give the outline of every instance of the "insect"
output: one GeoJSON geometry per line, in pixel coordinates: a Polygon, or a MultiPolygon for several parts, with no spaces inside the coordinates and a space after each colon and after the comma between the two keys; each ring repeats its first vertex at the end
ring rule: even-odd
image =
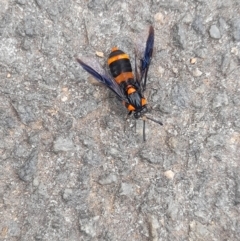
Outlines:
{"type": "Polygon", "coordinates": [[[153,51],[154,41],[154,28],[150,25],[148,37],[146,43],[145,50],[142,57],[141,55],[139,70],[138,69],[136,58],[136,50],[135,53],[135,71],[133,75],[132,68],[129,57],[126,53],[116,47],[112,48],[112,50],[108,58],[108,64],[111,76],[99,66],[97,66],[97,70],[85,63],[81,60],[77,58],[78,62],[82,67],[85,70],[101,83],[102,83],[115,93],[118,98],[122,101],[124,105],[128,110],[128,117],[133,113],[135,119],[143,119],[143,140],[146,141],[145,128],[145,124],[146,118],[161,125],[162,123],[146,115],[148,111],[147,105],[147,101],[143,94],[146,88],[147,77],[149,68],[151,61],[153,51]]]}

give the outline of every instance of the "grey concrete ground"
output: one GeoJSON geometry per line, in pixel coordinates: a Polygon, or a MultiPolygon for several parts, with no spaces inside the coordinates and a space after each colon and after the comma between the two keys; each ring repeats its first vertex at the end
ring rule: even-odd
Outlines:
{"type": "Polygon", "coordinates": [[[235,241],[240,239],[240,0],[191,1],[137,0],[126,1],[104,0],[48,0],[0,0],[0,185],[0,240],[17,241],[70,241],[84,240],[117,241],[198,240],[235,241]],[[155,28],[155,48],[146,92],[152,115],[164,123],[163,127],[147,122],[147,142],[142,142],[142,121],[130,120],[125,124],[126,110],[107,89],[96,84],[88,74],[82,70],[75,60],[76,56],[87,56],[96,58],[102,65],[106,65],[106,60],[111,48],[116,44],[133,58],[135,42],[145,41],[145,33],[151,23],[155,28]],[[104,58],[96,56],[96,51],[104,53],[104,58]]]}

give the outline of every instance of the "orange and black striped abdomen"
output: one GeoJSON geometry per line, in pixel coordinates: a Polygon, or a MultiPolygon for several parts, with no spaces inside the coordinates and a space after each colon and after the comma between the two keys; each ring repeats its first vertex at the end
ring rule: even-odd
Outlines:
{"type": "Polygon", "coordinates": [[[128,81],[130,85],[134,78],[132,71],[131,62],[130,64],[129,56],[125,53],[123,51],[116,49],[118,48],[113,48],[112,51],[109,56],[108,61],[109,68],[111,73],[115,80],[118,84],[122,84],[126,85],[128,81]]]}

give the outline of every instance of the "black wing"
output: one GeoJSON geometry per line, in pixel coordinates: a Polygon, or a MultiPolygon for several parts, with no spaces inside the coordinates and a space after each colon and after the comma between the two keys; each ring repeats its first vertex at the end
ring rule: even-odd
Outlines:
{"type": "Polygon", "coordinates": [[[84,70],[85,70],[101,83],[108,87],[111,90],[122,100],[126,101],[126,98],[123,93],[119,86],[115,81],[115,80],[111,78],[101,66],[95,61],[93,65],[97,68],[97,71],[85,63],[81,60],[77,58],[78,63],[81,65],[84,70]]]}
{"type": "MultiPolygon", "coordinates": [[[[148,36],[145,47],[145,49],[141,48],[141,45],[140,43],[138,47],[139,48],[140,48],[135,51],[135,60],[137,57],[137,55],[140,56],[140,74],[138,74],[138,76],[140,75],[139,79],[137,79],[141,87],[141,88],[143,92],[146,88],[146,84],[148,71],[151,61],[153,51],[154,41],[154,30],[153,26],[150,26],[148,36]]],[[[135,63],[135,74],[137,73],[137,69],[136,62],[135,63]]]]}

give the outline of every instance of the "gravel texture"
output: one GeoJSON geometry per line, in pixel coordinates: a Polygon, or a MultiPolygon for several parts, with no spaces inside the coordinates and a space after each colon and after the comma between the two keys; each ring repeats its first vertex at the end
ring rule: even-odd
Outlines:
{"type": "Polygon", "coordinates": [[[131,0],[124,1],[106,0],[55,0],[1,0],[0,15],[0,206],[0,241],[19,241],[111,241],[164,241],[168,240],[185,241],[235,241],[240,240],[240,50],[240,0],[195,1],[131,0]],[[142,141],[142,122],[133,120],[125,121],[127,111],[107,89],[96,84],[88,74],[84,72],[75,60],[75,56],[96,58],[104,67],[111,47],[117,46],[134,58],[134,46],[146,40],[146,34],[151,23],[155,28],[155,47],[147,85],[146,96],[151,107],[151,115],[163,122],[163,127],[148,121],[146,126],[147,142],[142,141]],[[103,58],[96,56],[96,50],[100,56],[104,54],[103,58]]]}

